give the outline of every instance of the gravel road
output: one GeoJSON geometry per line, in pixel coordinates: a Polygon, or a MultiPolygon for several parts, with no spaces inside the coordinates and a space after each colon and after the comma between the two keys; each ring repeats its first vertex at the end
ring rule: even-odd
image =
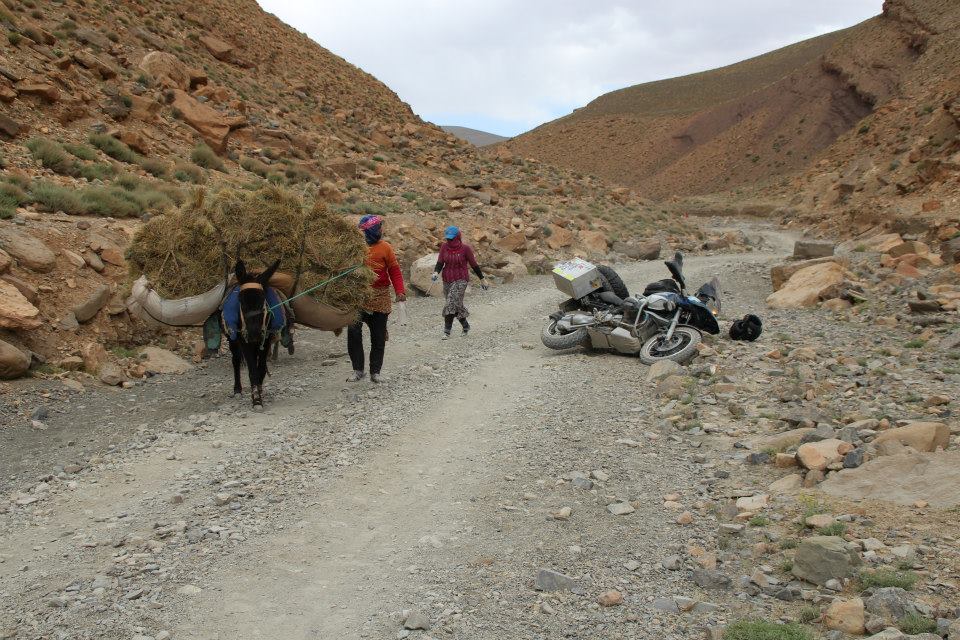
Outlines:
{"type": "MultiPolygon", "coordinates": [[[[710,547],[717,523],[702,517],[683,527],[664,501],[693,505],[705,499],[711,462],[711,438],[663,428],[663,401],[655,399],[639,361],[610,354],[548,351],[538,343],[542,321],[562,298],[548,277],[530,277],[514,285],[467,294],[474,328],[469,337],[441,342],[439,300],[411,300],[408,326],[392,325],[383,386],[343,383],[350,369],[343,338],[303,330],[295,357],[284,356],[267,382],[268,410],[252,413],[245,399],[230,398],[229,358],[220,358],[184,376],[155,378],[129,391],[98,390],[77,396],[31,393],[28,401],[48,409],[44,432],[19,423],[0,430],[0,488],[12,506],[0,506],[0,638],[405,638],[686,638],[738,605],[732,593],[712,595],[688,583],[683,572],[665,569],[665,558],[694,546],[710,547]],[[543,568],[574,578],[573,587],[553,594],[534,590],[534,577],[543,568]],[[704,605],[689,617],[664,616],[662,598],[688,595],[704,605]],[[604,607],[595,602],[608,589],[626,594],[623,606],[604,607]],[[611,515],[610,503],[634,505],[629,515],[611,515]]],[[[721,275],[727,319],[762,309],[769,265],[789,251],[788,236],[767,230],[768,249],[745,254],[690,257],[686,272],[691,285],[721,275]]],[[[666,275],[662,262],[616,265],[633,288],[666,275]]]]}

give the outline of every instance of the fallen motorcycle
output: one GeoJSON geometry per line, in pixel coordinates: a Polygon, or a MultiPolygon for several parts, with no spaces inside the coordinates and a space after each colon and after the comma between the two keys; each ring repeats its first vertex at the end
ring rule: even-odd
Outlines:
{"type": "Polygon", "coordinates": [[[570,296],[549,319],[541,333],[542,343],[550,349],[565,350],[580,346],[612,350],[623,354],[636,355],[645,365],[667,359],[682,363],[694,358],[703,333],[719,334],[717,316],[720,312],[719,283],[716,278],[705,284],[692,296],[686,294],[686,284],[682,273],[683,257],[678,251],[672,260],[665,262],[672,277],[649,284],[641,297],[631,297],[621,278],[613,269],[576,259],[556,265],[553,274],[557,289],[570,296]]]}

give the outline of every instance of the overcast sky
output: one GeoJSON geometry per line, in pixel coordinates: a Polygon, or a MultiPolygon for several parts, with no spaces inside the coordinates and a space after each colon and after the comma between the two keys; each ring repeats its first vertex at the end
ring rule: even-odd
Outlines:
{"type": "Polygon", "coordinates": [[[385,82],[424,119],[443,125],[462,125],[505,135],[515,135],[563,115],[612,89],[726,65],[807,38],[855,24],[880,13],[883,0],[497,0],[258,0],[262,6],[330,50],[385,82]]]}

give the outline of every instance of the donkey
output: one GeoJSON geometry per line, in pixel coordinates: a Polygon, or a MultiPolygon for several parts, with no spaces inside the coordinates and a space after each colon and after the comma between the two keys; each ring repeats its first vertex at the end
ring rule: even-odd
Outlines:
{"type": "Polygon", "coordinates": [[[263,407],[262,385],[266,375],[268,354],[286,321],[283,308],[278,306],[279,296],[267,285],[281,262],[276,260],[266,271],[256,275],[248,274],[243,260],[238,260],[235,266],[237,285],[224,301],[222,316],[228,339],[234,373],[234,395],[242,394],[240,367],[245,361],[248,371],[254,410],[263,407]]]}

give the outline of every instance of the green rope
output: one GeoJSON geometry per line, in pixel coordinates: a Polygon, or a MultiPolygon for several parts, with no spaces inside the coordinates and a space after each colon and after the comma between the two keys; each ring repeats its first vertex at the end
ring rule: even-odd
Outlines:
{"type": "Polygon", "coordinates": [[[286,304],[295,299],[310,293],[351,273],[365,266],[361,264],[352,267],[343,272],[308,289],[302,292],[292,296],[285,301],[272,306],[268,308],[268,311],[281,307],[286,304]]]}

